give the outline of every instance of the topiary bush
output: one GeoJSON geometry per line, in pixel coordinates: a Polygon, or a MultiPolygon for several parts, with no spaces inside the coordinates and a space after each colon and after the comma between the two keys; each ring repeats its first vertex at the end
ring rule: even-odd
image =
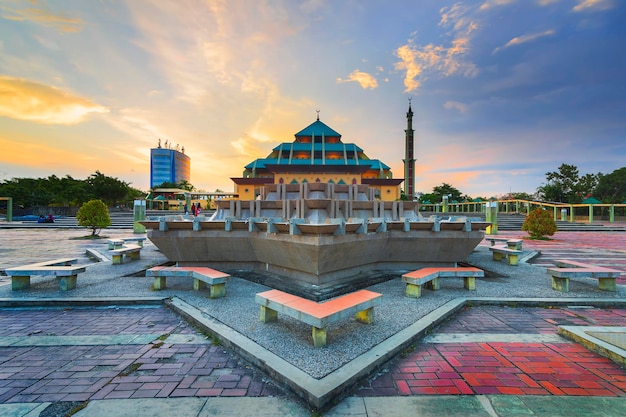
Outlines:
{"type": "Polygon", "coordinates": [[[538,208],[529,214],[522,225],[522,230],[527,231],[532,239],[546,239],[545,236],[552,236],[557,230],[557,226],[552,214],[548,211],[538,208]]]}
{"type": "Polygon", "coordinates": [[[78,211],[76,216],[78,224],[84,227],[91,228],[92,232],[91,236],[97,236],[100,230],[109,226],[111,222],[108,209],[104,202],[100,200],[91,200],[82,205],[78,211]]]}

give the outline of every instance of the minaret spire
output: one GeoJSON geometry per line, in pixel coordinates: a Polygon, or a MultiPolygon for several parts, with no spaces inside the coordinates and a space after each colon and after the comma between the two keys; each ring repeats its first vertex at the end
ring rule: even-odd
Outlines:
{"type": "Polygon", "coordinates": [[[414,131],[412,127],[412,122],[413,114],[411,104],[411,98],[409,98],[409,106],[407,114],[406,112],[407,122],[407,128],[405,131],[405,159],[403,160],[404,164],[404,188],[405,194],[409,200],[413,200],[415,196],[415,170],[414,147],[414,131]]]}

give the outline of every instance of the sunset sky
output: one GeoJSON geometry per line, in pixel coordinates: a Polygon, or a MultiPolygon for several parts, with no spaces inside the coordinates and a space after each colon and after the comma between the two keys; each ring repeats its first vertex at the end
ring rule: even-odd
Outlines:
{"type": "Polygon", "coordinates": [[[321,121],[342,134],[342,141],[359,145],[370,158],[380,159],[391,167],[395,178],[402,178],[406,116],[410,97],[414,114],[417,191],[428,192],[445,181],[469,196],[500,196],[511,191],[533,193],[546,179],[545,174],[563,163],[577,165],[581,174],[601,172],[607,174],[626,165],[626,0],[264,0],[178,0],[174,1],[110,0],[18,1],[0,0],[0,181],[18,177],[70,176],[83,180],[97,170],[146,191],[149,187],[149,151],[160,140],[184,147],[191,160],[191,183],[199,189],[233,191],[232,177],[241,177],[244,165],[267,154],[279,143],[294,141],[294,134],[314,121],[319,108],[321,121]]]}

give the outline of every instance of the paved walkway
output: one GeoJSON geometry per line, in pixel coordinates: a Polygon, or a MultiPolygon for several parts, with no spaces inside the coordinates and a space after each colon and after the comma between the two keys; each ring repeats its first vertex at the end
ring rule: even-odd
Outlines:
{"type": "MultiPolygon", "coordinates": [[[[80,308],[0,308],[0,416],[62,416],[74,409],[76,416],[212,415],[239,416],[281,415],[310,416],[314,412],[273,383],[271,379],[207,335],[202,334],[167,308],[160,305],[136,307],[80,308]]],[[[557,325],[625,326],[626,308],[511,308],[500,306],[480,306],[466,309],[391,362],[376,375],[356,388],[353,394],[322,415],[329,416],[381,416],[385,415],[462,416],[474,415],[491,416],[523,415],[546,416],[623,416],[626,406],[626,369],[556,334],[557,325]]],[[[553,241],[542,242],[524,241],[525,248],[539,248],[543,254],[532,262],[542,263],[544,259],[568,258],[605,264],[626,271],[625,233],[582,233],[558,233],[553,241]]],[[[68,245],[58,245],[54,230],[32,236],[33,231],[0,230],[2,260],[0,269],[32,261],[34,254],[46,253],[45,257],[78,256],[85,262],[84,247],[103,244],[77,240],[68,245]]],[[[116,273],[125,273],[130,266],[120,266],[116,273]]]]}

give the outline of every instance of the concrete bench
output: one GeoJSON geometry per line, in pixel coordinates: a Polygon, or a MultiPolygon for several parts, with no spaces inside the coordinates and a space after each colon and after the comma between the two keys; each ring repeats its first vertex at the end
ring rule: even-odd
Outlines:
{"type": "Polygon", "coordinates": [[[209,298],[216,298],[223,297],[226,293],[226,284],[230,279],[230,275],[207,267],[155,267],[146,271],[146,276],[150,277],[154,277],[154,284],[153,286],[155,290],[162,290],[166,288],[166,277],[188,277],[193,278],[193,286],[194,290],[201,290],[205,288],[208,283],[209,287],[209,298]]]}
{"type": "Polygon", "coordinates": [[[418,299],[421,295],[421,290],[424,285],[428,286],[432,290],[440,290],[440,278],[461,277],[464,279],[464,288],[468,290],[475,290],[475,277],[484,277],[484,271],[478,268],[470,267],[429,267],[413,271],[402,276],[402,280],[406,283],[405,296],[418,299]]]}
{"type": "Polygon", "coordinates": [[[138,245],[126,245],[121,248],[112,250],[110,251],[112,258],[112,265],[118,265],[123,263],[124,255],[128,256],[131,260],[136,260],[140,259],[140,252],[142,247],[138,245]]]}
{"type": "Polygon", "coordinates": [[[491,246],[495,246],[497,242],[499,245],[506,244],[507,247],[511,249],[522,250],[523,244],[523,239],[514,239],[503,237],[487,237],[484,239],[491,243],[491,246]]]}
{"type": "Polygon", "coordinates": [[[126,237],[128,238],[123,238],[111,239],[107,240],[108,245],[108,249],[111,250],[122,248],[126,244],[134,241],[137,246],[143,247],[144,242],[146,239],[146,237],[126,237]]]}
{"type": "Polygon", "coordinates": [[[79,266],[70,266],[78,260],[74,258],[66,258],[47,261],[6,269],[5,272],[8,276],[11,276],[12,290],[24,290],[30,288],[30,280],[31,276],[54,276],[59,278],[59,288],[62,292],[76,288],[77,275],[85,271],[85,267],[79,266]]]}
{"type": "Polygon", "coordinates": [[[569,292],[569,278],[587,277],[598,279],[598,286],[600,290],[617,292],[616,279],[621,273],[621,271],[574,261],[564,260],[554,260],[556,268],[548,268],[547,271],[552,277],[552,289],[563,292],[569,292]]]}
{"type": "Polygon", "coordinates": [[[512,266],[518,265],[519,257],[523,252],[520,250],[510,248],[507,246],[502,246],[496,245],[498,246],[492,246],[488,248],[493,254],[493,260],[497,261],[501,261],[505,256],[508,260],[508,264],[512,266]]]}
{"type": "Polygon", "coordinates": [[[354,315],[358,321],[368,324],[374,321],[374,307],[380,305],[382,294],[366,290],[361,290],[335,298],[325,302],[319,303],[277,290],[271,290],[256,294],[255,300],[260,306],[260,321],[269,322],[277,319],[278,313],[287,315],[312,326],[312,336],[314,347],[326,346],[327,325],[354,315]]]}

